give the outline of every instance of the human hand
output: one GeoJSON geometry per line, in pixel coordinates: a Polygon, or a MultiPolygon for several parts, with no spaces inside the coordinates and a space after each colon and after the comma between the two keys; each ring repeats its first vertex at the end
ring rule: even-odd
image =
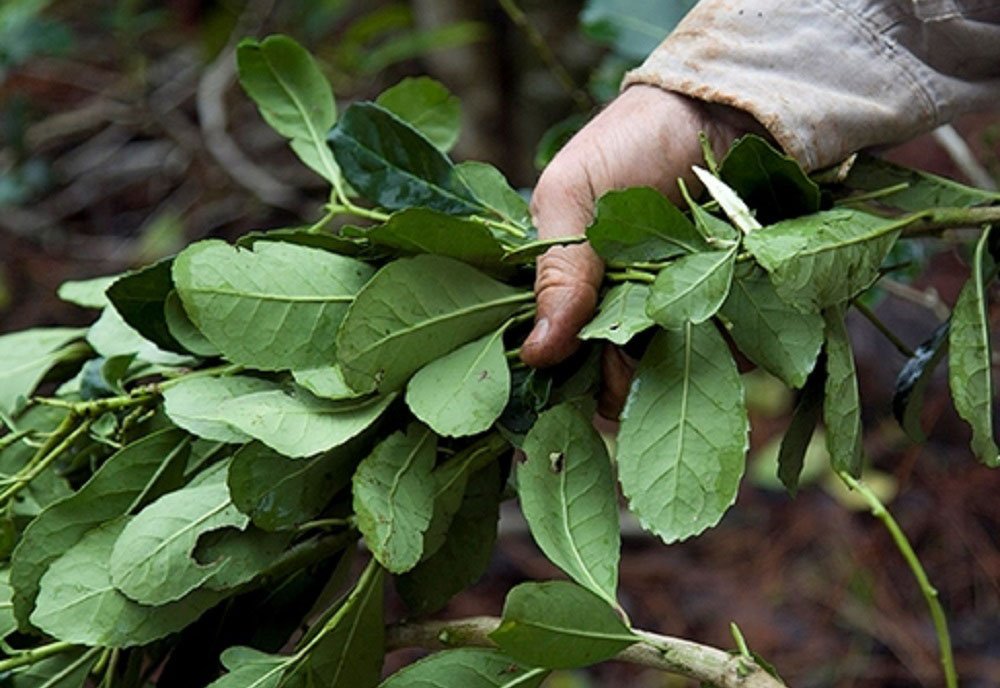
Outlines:
{"type": "MultiPolygon", "coordinates": [[[[682,178],[692,190],[699,187],[690,168],[703,161],[698,132],[706,133],[717,153],[724,151],[739,135],[759,128],[749,115],[703,103],[654,86],[636,85],[629,87],[569,141],[545,169],[532,195],[532,217],[541,239],[582,235],[592,220],[596,200],[608,191],[636,186],[651,186],[675,202],[680,202],[677,178],[682,178]]],[[[532,367],[546,367],[564,360],[580,345],[576,335],[595,313],[604,265],[587,243],[552,248],[538,259],[535,286],[537,313],[534,328],[522,346],[521,358],[532,367]]],[[[603,366],[605,388],[598,403],[599,414],[616,419],[627,394],[633,364],[620,350],[609,346],[604,353],[603,366]]]]}

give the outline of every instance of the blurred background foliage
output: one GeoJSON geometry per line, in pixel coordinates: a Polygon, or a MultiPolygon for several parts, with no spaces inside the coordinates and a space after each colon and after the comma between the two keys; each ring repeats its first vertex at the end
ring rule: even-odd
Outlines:
{"type": "MultiPolygon", "coordinates": [[[[0,333],[41,324],[83,323],[88,314],[54,298],[62,281],[115,273],[172,254],[191,241],[210,236],[230,238],[254,229],[300,224],[319,217],[325,184],[299,164],[236,85],[233,50],[241,37],[287,32],[313,51],[333,85],[341,110],[350,100],[371,98],[406,76],[428,74],[443,82],[463,103],[463,131],[453,157],[494,162],[518,186],[529,188],[557,147],[617,92],[623,73],[642,59],[693,5],[695,0],[412,0],[403,3],[386,0],[3,0],[0,4],[0,333]]],[[[774,438],[785,428],[794,399],[757,372],[746,379],[754,412],[752,441],[757,462],[735,508],[719,527],[691,542],[667,548],[628,525],[622,571],[623,601],[638,626],[728,647],[730,621],[736,620],[751,643],[796,686],[933,686],[939,678],[931,630],[915,585],[880,527],[831,486],[822,451],[810,454],[810,483],[793,502],[778,489],[773,474],[774,438]]],[[[912,445],[886,416],[900,355],[863,321],[851,328],[863,380],[870,475],[912,539],[950,611],[960,670],[967,686],[996,686],[1000,661],[1000,472],[982,468],[967,455],[965,430],[944,402],[942,378],[928,392],[928,444],[912,445]]],[[[914,266],[883,281],[882,296],[870,305],[913,347],[947,314],[967,271],[963,254],[947,244],[921,244],[892,260],[914,266]]],[[[923,137],[889,153],[895,161],[982,184],[1000,179],[1000,115],[966,117],[954,126],[978,165],[960,166],[939,137],[923,137]]],[[[489,577],[452,603],[447,616],[497,612],[507,588],[523,579],[557,576],[518,523],[508,520],[489,577]]],[[[678,686],[664,675],[610,664],[590,671],[554,675],[545,688],[678,686]]]]}

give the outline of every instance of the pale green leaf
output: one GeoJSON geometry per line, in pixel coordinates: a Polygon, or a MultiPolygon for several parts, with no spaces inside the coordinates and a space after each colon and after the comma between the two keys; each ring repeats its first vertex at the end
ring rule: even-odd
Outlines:
{"type": "Polygon", "coordinates": [[[528,230],[532,225],[528,203],[522,195],[512,188],[500,170],[486,163],[477,161],[464,161],[455,166],[456,174],[480,204],[503,220],[521,229],[528,230]]]}
{"type": "Polygon", "coordinates": [[[549,672],[541,669],[521,666],[505,655],[495,650],[482,648],[466,647],[439,652],[407,666],[386,679],[378,688],[538,688],[549,672]]]}
{"type": "Polygon", "coordinates": [[[755,266],[737,272],[728,297],[721,310],[721,315],[732,324],[730,333],[738,348],[752,361],[791,387],[800,388],[815,365],[823,342],[823,318],[816,312],[800,312],[781,299],[765,273],[755,266]]]}
{"type": "Polygon", "coordinates": [[[300,385],[316,396],[322,398],[337,401],[355,399],[361,396],[347,385],[339,366],[334,365],[318,368],[312,368],[292,371],[293,379],[300,385]]]}
{"type": "Polygon", "coordinates": [[[608,192],[598,200],[594,222],[587,229],[587,237],[594,250],[610,264],[625,264],[638,261],[658,261],[689,253],[699,252],[708,248],[696,229],[680,210],[658,191],[646,186],[608,192]]]}
{"type": "Polygon", "coordinates": [[[108,306],[102,312],[98,320],[91,326],[86,335],[87,342],[99,355],[105,358],[132,355],[139,361],[164,366],[181,366],[193,364],[194,359],[161,349],[152,342],[146,339],[125,322],[113,306],[108,306]]]}
{"type": "Polygon", "coordinates": [[[427,138],[432,144],[443,152],[450,150],[458,140],[461,114],[461,107],[459,99],[450,93],[446,87],[436,80],[424,76],[415,78],[408,77],[381,93],[376,99],[377,103],[408,123],[427,138]]]}
{"type": "Polygon", "coordinates": [[[278,133],[290,139],[292,148],[308,166],[337,187],[340,182],[339,170],[325,142],[326,133],[336,122],[336,106],[330,86],[313,59],[303,47],[287,36],[273,35],[259,42],[253,39],[244,39],[237,48],[237,64],[240,83],[257,105],[261,115],[278,133]]]}
{"type": "Polygon", "coordinates": [[[316,398],[304,390],[294,388],[288,391],[282,390],[264,391],[233,398],[221,404],[219,408],[220,418],[240,431],[288,457],[297,458],[312,456],[342,445],[358,435],[376,421],[396,397],[392,394],[363,400],[336,402],[316,398]]]}
{"type": "Polygon", "coordinates": [[[107,289],[106,294],[112,305],[124,321],[144,338],[164,350],[182,354],[187,352],[170,332],[165,316],[165,303],[168,296],[173,290],[171,275],[172,258],[167,258],[156,263],[124,274],[107,289]]]}
{"type": "Polygon", "coordinates": [[[783,221],[754,232],[745,238],[745,247],[768,272],[779,296],[785,301],[802,312],[813,312],[845,302],[868,287],[877,279],[879,267],[897,238],[902,225],[896,221],[849,209],[837,209],[783,221]]]}
{"type": "Polygon", "coordinates": [[[12,556],[11,567],[11,581],[15,588],[14,607],[21,629],[29,629],[28,618],[34,606],[39,581],[49,565],[62,555],[92,529],[105,522],[130,512],[157,496],[160,490],[172,488],[179,482],[190,451],[190,437],[179,429],[166,429],[148,435],[112,455],[78,491],[46,509],[29,524],[12,556]]]}
{"type": "Polygon", "coordinates": [[[611,605],[616,605],[620,540],[616,489],[606,446],[588,418],[571,404],[565,403],[543,412],[528,433],[522,447],[527,459],[517,465],[517,486],[522,510],[534,539],[547,557],[575,581],[611,605]]]}
{"type": "Polygon", "coordinates": [[[696,253],[676,259],[661,270],[651,288],[646,313],[661,326],[668,329],[681,329],[688,323],[699,324],[711,318],[722,306],[730,291],[735,263],[735,250],[696,253]]]}
{"type": "Polygon", "coordinates": [[[257,242],[251,251],[237,248],[217,240],[207,240],[189,246],[174,260],[173,277],[185,310],[196,327],[232,362],[264,370],[318,367],[334,362],[334,338],[341,321],[355,294],[372,274],[372,268],[359,261],[322,250],[280,242],[257,242]]]}
{"type": "Polygon", "coordinates": [[[353,477],[353,503],[359,529],[372,553],[385,568],[394,573],[400,573],[413,568],[423,558],[424,534],[430,524],[434,508],[435,482],[431,475],[436,457],[437,439],[433,432],[419,424],[413,423],[403,432],[394,433],[375,447],[371,454],[360,463],[353,477]]]}
{"type": "Polygon", "coordinates": [[[745,463],[748,427],[742,381],[726,344],[712,323],[686,326],[683,331],[663,331],[654,338],[640,363],[623,414],[618,438],[617,459],[621,484],[632,511],[646,528],[669,543],[693,536],[716,524],[735,499],[745,463]]]}
{"type": "Polygon", "coordinates": [[[359,391],[377,389],[391,391],[403,386],[410,375],[427,363],[495,329],[509,318],[520,306],[533,298],[532,293],[519,290],[490,278],[462,263],[442,257],[427,255],[394,261],[380,270],[358,294],[347,315],[337,337],[337,353],[345,379],[351,387],[359,391]]]}
{"type": "Polygon", "coordinates": [[[15,415],[51,368],[66,357],[67,353],[62,348],[82,337],[85,331],[77,328],[36,328],[0,336],[0,414],[15,415]]]}
{"type": "Polygon", "coordinates": [[[215,357],[220,355],[219,348],[212,344],[190,320],[176,291],[172,290],[168,295],[164,303],[164,320],[171,335],[184,349],[195,355],[203,357],[215,357]]]}
{"type": "Polygon", "coordinates": [[[9,568],[0,569],[0,639],[4,638],[12,632],[17,629],[18,625],[14,614],[13,605],[13,599],[14,591],[10,583],[10,577],[11,573],[9,568]]]}
{"type": "Polygon", "coordinates": [[[510,374],[504,350],[503,329],[469,343],[427,364],[412,376],[407,386],[406,402],[416,417],[424,422],[440,435],[455,437],[477,434],[486,430],[495,422],[507,404],[510,394],[510,374]]]}
{"type": "Polygon", "coordinates": [[[579,339],[603,339],[619,345],[624,345],[636,335],[657,324],[646,313],[646,305],[650,292],[650,285],[631,282],[626,282],[611,288],[605,295],[593,320],[584,327],[579,334],[579,339]]]}
{"type": "Polygon", "coordinates": [[[247,647],[236,646],[228,648],[220,655],[220,661],[229,672],[210,684],[207,688],[277,688],[292,662],[290,657],[269,654],[247,647]]]}
{"type": "Polygon", "coordinates": [[[108,562],[116,540],[130,519],[122,518],[110,521],[88,533],[52,564],[41,580],[36,610],[31,615],[31,622],[46,633],[59,640],[85,645],[122,648],[144,645],[187,627],[207,610],[225,598],[225,593],[198,590],[178,601],[162,606],[153,607],[137,604],[112,586],[108,562]]]}
{"type": "Polygon", "coordinates": [[[277,391],[277,386],[271,382],[250,376],[234,375],[217,377],[196,377],[185,379],[168,387],[164,392],[164,409],[167,415],[176,425],[201,438],[228,443],[244,443],[252,439],[249,435],[240,431],[228,422],[222,411],[222,405],[229,400],[262,392],[277,391]]]}
{"type": "Polygon", "coordinates": [[[115,544],[108,563],[115,587],[131,599],[142,604],[159,605],[178,600],[206,582],[222,567],[222,560],[201,566],[194,558],[194,551],[200,537],[206,533],[225,528],[245,529],[250,520],[233,505],[227,485],[222,481],[212,481],[195,487],[188,487],[166,494],[139,512],[124,529],[115,544]]]}
{"type": "Polygon", "coordinates": [[[957,412],[972,428],[971,447],[976,456],[989,467],[1000,467],[1000,456],[994,436],[993,417],[993,403],[995,388],[992,373],[992,352],[989,328],[987,282],[984,273],[987,268],[987,247],[991,229],[986,229],[976,245],[971,277],[962,290],[953,310],[949,340],[949,380],[951,392],[957,412]]]}
{"type": "Polygon", "coordinates": [[[258,443],[251,443],[242,448],[233,456],[227,480],[234,504],[259,527],[271,531],[291,528],[317,516],[337,492],[349,484],[363,446],[354,441],[313,459],[292,460],[258,443]]]}
{"type": "Polygon", "coordinates": [[[832,307],[824,310],[825,329],[826,375],[823,411],[823,418],[826,429],[826,441],[834,471],[845,471],[856,477],[860,476],[862,465],[862,434],[858,385],[853,352],[844,319],[843,307],[832,307]]]}
{"type": "Polygon", "coordinates": [[[560,581],[541,583],[523,583],[510,591],[505,602],[501,625],[489,635],[502,652],[527,665],[552,669],[566,669],[588,666],[611,658],[629,646],[642,640],[639,636],[634,635],[608,603],[593,593],[572,583],[560,581]]]}
{"type": "Polygon", "coordinates": [[[716,202],[733,224],[745,234],[749,234],[755,230],[760,229],[761,225],[754,216],[746,204],[733,189],[717,177],[695,165],[692,169],[709,194],[716,202]]]}
{"type": "Polygon", "coordinates": [[[109,275],[83,280],[73,280],[62,283],[58,288],[57,293],[60,299],[78,306],[91,309],[102,309],[110,303],[105,292],[110,285],[118,279],[121,275],[109,275]]]}

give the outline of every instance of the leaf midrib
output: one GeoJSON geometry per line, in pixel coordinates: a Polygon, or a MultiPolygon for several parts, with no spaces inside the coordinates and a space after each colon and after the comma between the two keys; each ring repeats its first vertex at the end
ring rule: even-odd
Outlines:
{"type": "Polygon", "coordinates": [[[343,295],[292,295],[234,290],[221,288],[199,287],[189,287],[184,291],[190,294],[204,294],[216,296],[221,296],[287,303],[351,303],[355,297],[349,294],[343,295]]]}

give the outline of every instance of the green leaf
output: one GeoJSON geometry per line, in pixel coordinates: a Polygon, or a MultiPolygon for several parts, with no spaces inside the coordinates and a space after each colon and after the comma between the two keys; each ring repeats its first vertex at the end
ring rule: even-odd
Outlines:
{"type": "Polygon", "coordinates": [[[233,504],[223,475],[223,480],[216,480],[168,493],[139,512],[122,531],[115,544],[109,562],[113,585],[131,599],[142,604],[159,606],[179,599],[204,584],[221,568],[223,561],[201,566],[193,557],[198,540],[205,533],[230,527],[243,529],[249,524],[249,518],[238,510],[233,504]]]}
{"type": "Polygon", "coordinates": [[[823,343],[823,324],[821,315],[814,312],[800,312],[781,299],[765,273],[754,265],[738,271],[728,297],[721,310],[722,316],[732,324],[730,334],[739,349],[752,361],[791,387],[801,388],[815,364],[823,343]]]}
{"type": "Polygon", "coordinates": [[[193,359],[160,348],[145,338],[125,322],[113,306],[108,306],[102,312],[98,320],[91,326],[86,335],[87,343],[101,356],[108,359],[120,356],[134,355],[137,361],[166,366],[182,366],[194,363],[193,359]]]}
{"type": "Polygon", "coordinates": [[[727,346],[713,324],[707,323],[698,326],[688,325],[681,332],[663,331],[656,336],[640,362],[622,417],[618,440],[617,459],[621,484],[632,510],[646,528],[669,543],[698,534],[717,523],[735,499],[745,463],[748,427],[742,381],[727,346]]]}
{"type": "Polygon", "coordinates": [[[971,276],[961,292],[952,313],[949,341],[950,356],[949,365],[949,380],[951,392],[957,412],[972,428],[971,448],[979,459],[990,467],[1000,467],[1000,455],[994,437],[992,404],[995,392],[992,376],[992,351],[989,331],[987,281],[984,273],[992,264],[986,254],[991,229],[986,229],[982,234],[976,246],[971,276]]]}
{"type": "Polygon", "coordinates": [[[400,573],[412,569],[423,557],[424,533],[430,524],[434,508],[435,484],[431,476],[436,456],[436,434],[419,424],[413,423],[403,432],[395,433],[375,447],[371,454],[360,463],[353,479],[353,502],[359,528],[371,552],[385,568],[394,573],[400,573]]]}
{"type": "Polygon", "coordinates": [[[348,182],[365,197],[383,207],[394,210],[414,206],[425,206],[445,213],[459,215],[474,214],[480,210],[479,204],[458,177],[450,160],[422,135],[392,113],[374,103],[362,102],[352,104],[329,134],[328,140],[348,182]]]}
{"type": "Polygon", "coordinates": [[[710,213],[692,199],[686,186],[682,180],[678,178],[678,184],[682,195],[687,203],[696,228],[709,244],[720,241],[733,242],[739,240],[740,232],[727,221],[710,213]]]}
{"type": "Polygon", "coordinates": [[[706,250],[708,247],[696,229],[680,210],[658,191],[646,186],[605,193],[597,202],[595,219],[586,232],[590,244],[599,255],[611,264],[624,264],[639,262],[659,261],[677,256],[706,250]]]}
{"type": "MultiPolygon", "coordinates": [[[[66,418],[66,410],[49,406],[35,405],[28,408],[9,422],[11,433],[26,433],[21,438],[0,451],[0,475],[11,476],[24,469],[36,454],[39,442],[55,430],[66,418]]],[[[20,517],[35,518],[45,508],[55,502],[68,496],[71,492],[66,480],[55,471],[43,471],[27,484],[9,505],[8,517],[20,517]]],[[[87,440],[82,440],[73,447],[78,450],[81,444],[86,444],[87,440]]]]}
{"type": "Polygon", "coordinates": [[[234,504],[244,513],[250,516],[256,526],[271,531],[292,528],[317,516],[337,492],[349,484],[361,450],[357,443],[350,443],[313,459],[291,460],[258,443],[250,443],[239,450],[234,456],[229,468],[228,483],[234,504]]]}
{"type": "MultiPolygon", "coordinates": [[[[316,635],[311,631],[302,641],[304,646],[311,646],[304,662],[295,668],[286,685],[302,688],[321,686],[325,688],[374,688],[380,680],[384,652],[383,583],[384,572],[373,559],[368,565],[357,584],[341,607],[316,635]]],[[[298,651],[302,652],[306,647],[300,647],[298,651]]]]}
{"type": "Polygon", "coordinates": [[[337,338],[337,353],[345,379],[351,387],[359,391],[399,389],[418,368],[462,345],[494,330],[511,316],[522,304],[533,298],[531,293],[519,290],[494,280],[459,262],[436,256],[419,256],[393,262],[381,269],[359,293],[348,312],[337,338]]]}
{"type": "Polygon", "coordinates": [[[647,304],[647,314],[661,326],[668,329],[681,329],[688,323],[699,324],[711,318],[722,306],[728,296],[733,279],[736,251],[732,250],[696,253],[679,258],[669,264],[661,270],[652,286],[647,304]]]}
{"type": "Polygon", "coordinates": [[[805,465],[807,452],[823,410],[824,390],[826,379],[825,365],[817,366],[805,381],[787,430],[782,440],[778,454],[777,477],[793,497],[798,489],[800,477],[805,465]]]}
{"type": "Polygon", "coordinates": [[[15,589],[14,608],[21,630],[29,630],[28,618],[34,606],[39,582],[49,565],[77,543],[87,532],[105,522],[131,512],[155,497],[164,489],[171,489],[179,482],[190,451],[190,437],[179,429],[166,429],[151,434],[125,447],[111,456],[77,492],[48,507],[29,524],[12,556],[11,567],[11,582],[15,589]]]}
{"type": "Polygon", "coordinates": [[[480,222],[452,216],[426,208],[411,208],[395,212],[384,224],[375,226],[364,232],[364,236],[377,246],[389,248],[402,255],[434,254],[458,260],[488,272],[502,274],[509,271],[509,267],[502,264],[505,249],[486,226],[480,222]]]}
{"type": "Polygon", "coordinates": [[[730,187],[720,179],[701,167],[693,166],[692,170],[707,192],[734,225],[745,235],[749,234],[761,228],[761,224],[754,216],[742,198],[730,187]]]}
{"type": "Polygon", "coordinates": [[[820,209],[820,193],[818,185],[809,178],[793,158],[780,152],[758,136],[751,134],[738,139],[730,149],[720,165],[719,176],[728,185],[753,209],[758,220],[766,225],[786,218],[815,213],[820,209]]]}
{"type": "Polygon", "coordinates": [[[14,591],[10,583],[10,569],[5,568],[0,571],[0,640],[4,639],[8,635],[19,627],[13,609],[13,599],[14,591]]]}
{"type": "Polygon", "coordinates": [[[218,348],[210,342],[192,322],[185,311],[179,296],[175,290],[171,290],[167,296],[164,305],[164,320],[171,335],[180,345],[184,350],[201,357],[217,357],[221,353],[218,348]]]}
{"type": "Polygon", "coordinates": [[[522,447],[527,459],[517,465],[517,483],[522,511],[536,542],[548,558],[575,581],[613,606],[617,605],[618,568],[620,552],[620,536],[616,489],[606,446],[588,418],[570,403],[564,403],[541,414],[527,436],[522,447]]]}
{"type": "Polygon", "coordinates": [[[607,602],[586,589],[563,580],[541,583],[525,583],[517,586],[508,593],[500,626],[489,635],[502,652],[527,665],[552,669],[568,669],[588,666],[609,659],[641,639],[630,631],[607,602]]]}
{"type": "Polygon", "coordinates": [[[0,414],[14,416],[52,367],[66,358],[68,354],[64,347],[83,336],[85,331],[77,328],[36,328],[0,336],[0,414]]]}
{"type": "Polygon", "coordinates": [[[437,148],[443,152],[450,150],[458,140],[461,115],[461,107],[459,99],[450,93],[444,85],[433,79],[425,77],[408,77],[381,93],[376,99],[376,103],[413,127],[437,148]]]}
{"type": "Polygon", "coordinates": [[[396,577],[396,587],[412,615],[423,616],[439,610],[457,593],[476,582],[487,569],[495,543],[499,513],[501,483],[498,464],[494,461],[471,476],[462,492],[463,496],[457,511],[453,513],[443,542],[430,557],[425,559],[412,569],[396,577]]]}
{"type": "Polygon", "coordinates": [[[545,670],[520,666],[510,658],[495,650],[468,647],[438,652],[403,668],[380,684],[379,688],[538,688],[549,672],[545,670]]]}
{"type": "Polygon", "coordinates": [[[873,192],[906,183],[907,187],[891,194],[879,196],[877,203],[908,211],[917,211],[938,207],[970,207],[1000,203],[1000,193],[966,186],[952,180],[917,170],[910,169],[869,156],[860,156],[852,166],[844,184],[847,188],[865,193],[873,192]]]}
{"type": "Polygon", "coordinates": [[[337,401],[356,399],[361,396],[347,385],[339,366],[334,365],[320,368],[314,368],[292,371],[293,379],[300,385],[316,396],[325,399],[337,401]]]}
{"type": "Polygon", "coordinates": [[[395,398],[394,394],[354,401],[339,402],[317,399],[303,390],[294,388],[289,391],[277,390],[260,392],[231,399],[223,403],[219,409],[220,417],[239,431],[263,443],[281,454],[293,458],[312,456],[340,446],[357,436],[376,421],[395,398]]]}
{"type": "Polygon", "coordinates": [[[858,384],[851,344],[844,321],[843,308],[833,307],[824,311],[825,331],[826,374],[823,417],[826,428],[826,440],[833,468],[838,472],[845,471],[856,477],[860,476],[862,465],[861,423],[858,384]]]}
{"type": "Polygon", "coordinates": [[[58,287],[57,294],[61,300],[84,308],[95,309],[102,309],[110,303],[105,290],[122,275],[108,275],[85,280],[71,281],[64,282],[58,287]]]}
{"type": "Polygon", "coordinates": [[[9,685],[13,688],[84,688],[87,684],[89,674],[100,658],[100,648],[80,648],[43,660],[13,674],[9,685]]]}
{"type": "Polygon", "coordinates": [[[441,435],[455,437],[477,434],[490,428],[501,414],[509,399],[511,382],[503,342],[504,327],[495,332],[465,345],[427,364],[412,376],[407,386],[406,402],[415,416],[441,435]]]}
{"type": "Polygon", "coordinates": [[[643,60],[659,45],[695,4],[696,0],[678,0],[668,3],[651,3],[634,0],[588,0],[579,18],[587,34],[598,41],[612,45],[617,53],[636,62],[643,60]]]}
{"type": "Polygon", "coordinates": [[[355,294],[372,275],[372,269],[362,262],[325,251],[281,242],[258,242],[250,252],[216,240],[207,240],[189,246],[174,260],[173,277],[185,310],[195,325],[231,362],[264,370],[319,367],[334,361],[334,337],[342,319],[355,294]]]}
{"type": "Polygon", "coordinates": [[[207,688],[277,688],[292,662],[290,657],[268,654],[248,647],[228,647],[220,656],[221,663],[229,672],[210,684],[207,688]]]}
{"type": "Polygon", "coordinates": [[[474,198],[484,207],[503,220],[517,227],[527,230],[532,227],[528,203],[522,195],[512,188],[500,170],[486,163],[475,161],[464,161],[455,165],[455,171],[458,177],[469,190],[474,198]]]}
{"type": "Polygon", "coordinates": [[[177,353],[187,353],[186,349],[172,336],[164,315],[164,308],[167,297],[174,290],[171,275],[172,257],[119,277],[106,291],[107,297],[123,320],[144,338],[165,350],[177,353]]]}
{"type": "Polygon", "coordinates": [[[183,629],[224,598],[225,594],[212,591],[198,590],[178,601],[162,606],[153,607],[137,604],[112,586],[108,562],[116,540],[128,522],[128,517],[108,522],[89,532],[52,564],[41,580],[36,610],[31,615],[31,622],[46,633],[60,640],[77,644],[115,648],[141,646],[183,629]]]}
{"type": "Polygon", "coordinates": [[[308,52],[292,39],[281,35],[273,35],[259,42],[253,39],[244,39],[237,48],[237,64],[240,83],[249,96],[253,99],[266,122],[280,134],[289,139],[292,148],[304,163],[336,187],[340,185],[340,172],[324,140],[326,133],[336,122],[336,106],[329,84],[308,52]]]}
{"type": "Polygon", "coordinates": [[[626,282],[610,288],[602,300],[597,314],[591,322],[584,326],[579,335],[581,340],[598,339],[606,340],[619,345],[624,345],[636,335],[657,324],[646,313],[646,305],[650,292],[650,285],[631,282],[626,282]]]}
{"type": "Polygon", "coordinates": [[[228,443],[246,443],[251,437],[230,424],[222,412],[223,404],[233,399],[262,392],[278,391],[276,385],[270,381],[248,376],[235,375],[218,377],[196,377],[181,380],[164,391],[164,412],[176,425],[201,438],[228,443]]]}
{"type": "Polygon", "coordinates": [[[752,233],[745,238],[745,247],[769,273],[778,294],[783,300],[803,312],[813,312],[845,302],[868,287],[877,279],[879,267],[898,236],[901,226],[900,222],[849,209],[837,209],[780,222],[752,233]]]}
{"type": "Polygon", "coordinates": [[[200,537],[193,553],[193,559],[201,566],[211,565],[215,570],[205,582],[204,587],[209,590],[220,591],[235,590],[254,579],[270,567],[280,556],[295,537],[295,533],[264,532],[251,526],[243,530],[229,528],[213,531],[200,537]]]}
{"type": "Polygon", "coordinates": [[[950,322],[946,322],[937,327],[929,339],[920,345],[906,362],[896,378],[893,400],[893,413],[902,428],[913,441],[923,443],[926,439],[920,422],[925,390],[933,377],[938,365],[947,353],[950,328],[950,322]]]}

